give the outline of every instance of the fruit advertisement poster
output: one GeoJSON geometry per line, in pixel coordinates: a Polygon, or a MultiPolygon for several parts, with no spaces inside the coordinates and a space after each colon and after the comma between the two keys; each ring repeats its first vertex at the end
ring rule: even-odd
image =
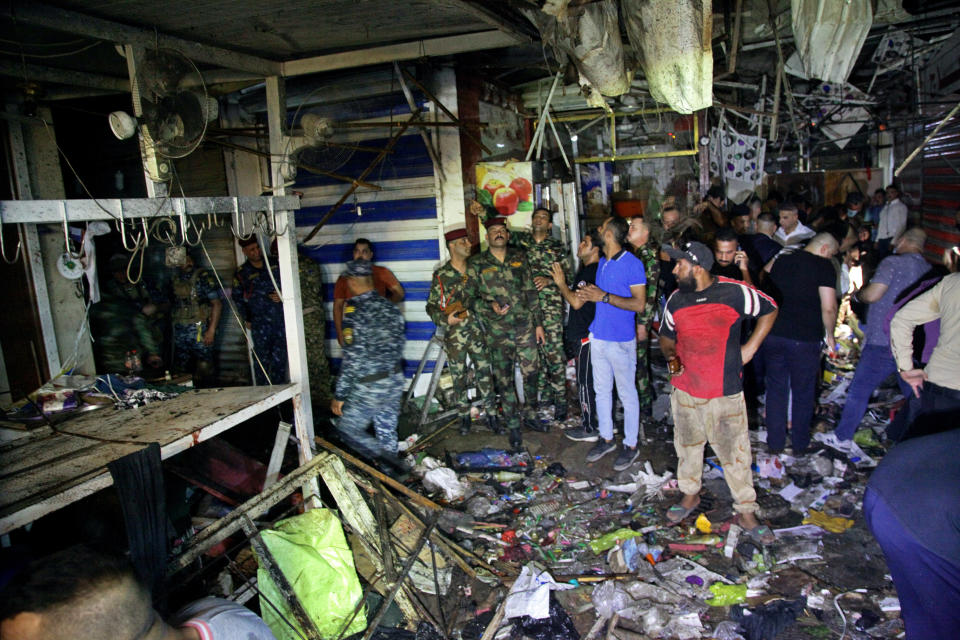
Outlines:
{"type": "Polygon", "coordinates": [[[497,210],[498,214],[507,217],[509,229],[525,229],[530,227],[532,214],[534,209],[533,166],[532,162],[508,162],[482,162],[476,164],[477,186],[477,200],[486,207],[492,207],[497,210]]]}

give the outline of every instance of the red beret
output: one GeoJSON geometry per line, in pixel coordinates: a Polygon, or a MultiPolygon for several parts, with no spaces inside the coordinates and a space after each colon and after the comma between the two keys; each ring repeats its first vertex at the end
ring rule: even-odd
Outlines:
{"type": "Polygon", "coordinates": [[[461,227],[461,228],[454,229],[445,233],[444,238],[448,243],[461,238],[467,237],[467,233],[466,228],[461,227]]]}
{"type": "Polygon", "coordinates": [[[484,226],[488,229],[494,226],[498,226],[499,225],[507,227],[507,221],[505,217],[499,216],[497,217],[489,218],[483,222],[484,226]]]}

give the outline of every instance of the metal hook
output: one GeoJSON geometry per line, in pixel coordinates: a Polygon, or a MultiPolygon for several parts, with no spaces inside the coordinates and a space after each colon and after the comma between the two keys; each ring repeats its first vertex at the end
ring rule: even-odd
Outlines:
{"type": "Polygon", "coordinates": [[[68,257],[75,260],[81,257],[81,253],[74,254],[71,249],[69,235],[69,228],[65,201],[60,201],[59,206],[62,217],[62,222],[65,245],[65,252],[68,257]]]}
{"type": "Polygon", "coordinates": [[[202,224],[199,228],[192,219],[188,219],[188,228],[194,228],[196,235],[196,242],[191,242],[189,238],[188,232],[185,232],[184,239],[185,244],[191,247],[199,245],[202,240],[203,231],[202,224]]]}
{"type": "Polygon", "coordinates": [[[274,236],[279,237],[285,236],[290,229],[285,225],[282,233],[276,230],[279,228],[277,223],[274,199],[272,196],[268,202],[268,208],[274,236]]]}
{"type": "Polygon", "coordinates": [[[19,225],[17,226],[18,238],[15,257],[11,260],[7,258],[6,252],[5,241],[3,231],[3,223],[0,221],[0,256],[6,264],[15,264],[20,258],[23,241],[22,238],[22,229],[19,225]]]}
{"type": "Polygon", "coordinates": [[[141,238],[139,237],[135,238],[133,246],[130,246],[127,240],[126,225],[123,210],[123,206],[121,201],[120,208],[120,214],[116,222],[117,229],[121,236],[122,245],[127,252],[131,253],[139,246],[141,238]]]}
{"type": "Polygon", "coordinates": [[[238,198],[234,196],[233,200],[234,210],[232,214],[231,225],[231,232],[238,240],[245,241],[253,236],[253,232],[246,234],[242,234],[242,225],[243,219],[240,211],[238,198]]]}

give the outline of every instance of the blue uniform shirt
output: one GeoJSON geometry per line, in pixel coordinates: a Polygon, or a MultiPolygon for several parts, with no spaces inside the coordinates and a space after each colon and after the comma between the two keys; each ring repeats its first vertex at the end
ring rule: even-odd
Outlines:
{"type": "Polygon", "coordinates": [[[362,383],[363,378],[386,373],[393,374],[401,364],[405,340],[403,315],[395,305],[372,290],[349,299],[345,303],[343,322],[344,345],[342,367],[337,380],[335,398],[344,401],[362,383]]]}

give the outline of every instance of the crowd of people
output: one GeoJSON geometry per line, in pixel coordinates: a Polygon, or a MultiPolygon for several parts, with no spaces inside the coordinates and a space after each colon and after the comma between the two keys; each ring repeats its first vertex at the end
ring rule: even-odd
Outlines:
{"type": "MultiPolygon", "coordinates": [[[[567,418],[566,363],[575,361],[580,424],[563,432],[571,441],[591,443],[584,460],[593,463],[615,452],[614,470],[624,470],[637,460],[654,415],[649,348],[655,336],[667,365],[680,500],[666,510],[665,520],[679,524],[699,506],[705,445],[710,445],[721,463],[741,527],[757,543],[772,543],[775,534],[757,518],[757,497],[753,482],[749,411],[761,407],[768,451],[801,455],[809,449],[823,360],[835,357],[837,323],[847,323],[859,341],[859,358],[833,438],[839,449],[850,444],[875,389],[893,375],[907,401],[887,429],[888,440],[899,441],[872,476],[864,500],[865,518],[886,555],[910,638],[944,637],[960,623],[960,468],[952,457],[958,445],[960,409],[960,251],[953,247],[938,266],[924,259],[925,232],[912,226],[896,187],[890,186],[867,203],[859,193],[815,212],[802,198],[772,195],[730,207],[717,187],[687,214],[668,202],[657,220],[611,216],[582,236],[574,259],[552,232],[552,212],[542,207],[533,212],[531,230],[510,229],[507,219],[493,213],[485,218],[486,247],[474,255],[465,227],[447,230],[449,259],[435,271],[426,308],[443,337],[463,434],[473,429],[471,405],[481,405],[490,432],[508,433],[511,447],[522,446],[522,429],[550,430],[535,409],[553,409],[553,423],[567,418]]],[[[344,362],[334,384],[325,365],[320,270],[308,259],[300,260],[304,323],[313,321],[324,372],[310,375],[328,383],[329,406],[341,437],[366,458],[397,466],[397,420],[403,387],[404,319],[397,305],[405,294],[393,273],[373,263],[373,244],[359,238],[335,288],[334,316],[344,362]]],[[[123,562],[87,549],[73,549],[38,563],[13,587],[0,615],[0,637],[15,639],[78,637],[75,623],[95,605],[87,637],[102,637],[101,623],[143,638],[274,637],[254,614],[229,602],[206,598],[165,619],[152,608],[150,595],[123,562]]],[[[246,260],[233,279],[233,302],[252,334],[263,382],[287,379],[283,313],[276,275],[253,238],[241,243],[246,260]]],[[[177,359],[208,362],[224,306],[209,274],[190,253],[176,267],[170,313],[177,359]]],[[[107,313],[120,301],[137,306],[144,320],[131,327],[149,336],[157,309],[142,292],[127,284],[119,261],[110,261],[116,276],[104,288],[107,313]]]]}

